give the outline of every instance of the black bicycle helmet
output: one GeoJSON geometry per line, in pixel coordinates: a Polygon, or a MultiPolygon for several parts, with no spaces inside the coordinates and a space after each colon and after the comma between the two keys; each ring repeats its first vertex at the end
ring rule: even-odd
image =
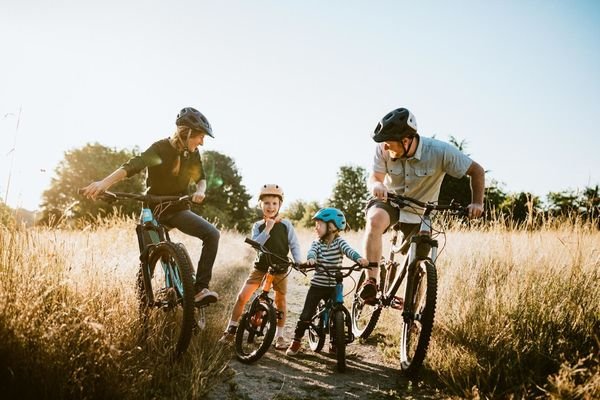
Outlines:
{"type": "Polygon", "coordinates": [[[177,116],[176,123],[177,126],[185,126],[195,130],[203,131],[209,136],[214,138],[211,126],[206,117],[202,113],[195,109],[191,107],[186,107],[181,110],[177,116]]]}
{"type": "Polygon", "coordinates": [[[390,112],[382,118],[375,129],[372,135],[373,140],[378,143],[390,140],[399,141],[405,137],[412,137],[416,135],[417,131],[417,124],[415,116],[406,108],[399,108],[390,112]]]}

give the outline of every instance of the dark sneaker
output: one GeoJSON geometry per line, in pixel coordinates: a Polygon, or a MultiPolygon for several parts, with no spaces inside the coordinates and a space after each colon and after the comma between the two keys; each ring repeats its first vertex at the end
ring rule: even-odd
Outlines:
{"type": "Polygon", "coordinates": [[[197,305],[199,303],[204,304],[208,304],[213,303],[218,301],[218,295],[216,292],[212,291],[207,288],[203,288],[202,290],[198,291],[195,295],[194,300],[197,305]]]}
{"type": "Polygon", "coordinates": [[[295,356],[300,352],[302,345],[301,346],[301,341],[299,340],[294,339],[287,350],[286,351],[286,355],[291,356],[295,356]]]}
{"type": "Polygon", "coordinates": [[[363,284],[360,290],[359,295],[364,301],[368,303],[373,301],[374,303],[377,292],[377,287],[376,280],[372,278],[368,278],[363,284]]]}

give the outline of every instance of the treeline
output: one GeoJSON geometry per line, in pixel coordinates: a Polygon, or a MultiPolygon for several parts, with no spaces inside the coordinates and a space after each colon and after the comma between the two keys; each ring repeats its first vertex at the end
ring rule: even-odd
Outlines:
{"type": "MultiPolygon", "coordinates": [[[[95,143],[65,153],[64,158],[57,167],[49,188],[43,194],[41,210],[34,223],[51,226],[87,223],[117,215],[138,215],[140,205],[134,201],[111,204],[102,201],[92,201],[77,195],[77,190],[93,181],[101,179],[133,156],[139,154],[138,149],[128,150],[118,150],[95,143]]],[[[510,226],[534,228],[551,219],[567,219],[599,225],[600,203],[599,186],[586,187],[580,193],[571,190],[548,193],[545,204],[538,197],[526,192],[512,193],[504,191],[500,182],[491,181],[486,188],[485,221],[501,222],[510,226]]],[[[202,204],[193,206],[194,211],[223,228],[247,233],[253,221],[261,217],[259,209],[248,204],[252,196],[244,185],[233,159],[216,151],[204,151],[203,162],[207,183],[207,198],[202,204]]],[[[359,230],[365,227],[364,210],[369,195],[366,184],[367,170],[359,166],[341,166],[329,198],[324,202],[297,200],[287,205],[283,214],[298,226],[308,227],[312,226],[311,218],[318,209],[325,206],[337,207],[345,211],[350,229],[359,230]]],[[[466,205],[471,199],[470,182],[468,176],[458,180],[447,175],[442,184],[439,201],[444,204],[454,200],[466,205]]],[[[139,193],[145,189],[145,175],[139,174],[113,186],[110,190],[139,193]]],[[[21,223],[25,214],[30,224],[32,217],[23,212],[16,212],[0,201],[0,224],[11,225],[21,223]]],[[[459,142],[451,136],[451,142],[464,152],[464,142],[459,142]]]]}

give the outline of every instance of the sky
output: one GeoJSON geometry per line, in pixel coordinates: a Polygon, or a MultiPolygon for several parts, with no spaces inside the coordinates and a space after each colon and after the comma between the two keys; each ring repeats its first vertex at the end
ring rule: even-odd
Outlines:
{"type": "Polygon", "coordinates": [[[405,106],[415,114],[421,135],[446,140],[452,135],[466,142],[466,152],[488,171],[485,179],[499,181],[506,192],[528,191],[544,198],[549,191],[579,190],[600,183],[600,128],[596,118],[600,113],[600,1],[340,1],[227,1],[169,1],[1,0],[0,13],[0,198],[13,207],[37,209],[65,152],[96,142],[115,149],[143,149],[173,132],[175,117],[182,107],[191,106],[203,112],[212,124],[215,138],[206,138],[203,150],[216,150],[233,158],[248,192],[255,196],[263,183],[278,183],[284,188],[287,204],[295,199],[325,201],[331,194],[341,165],[361,166],[370,171],[374,149],[370,135],[380,119],[392,109],[405,106]]]}

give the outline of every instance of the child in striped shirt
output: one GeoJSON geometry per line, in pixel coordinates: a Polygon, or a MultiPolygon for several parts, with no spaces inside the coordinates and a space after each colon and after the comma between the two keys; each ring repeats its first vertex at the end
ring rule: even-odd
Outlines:
{"type": "MultiPolygon", "coordinates": [[[[312,243],[307,255],[307,264],[312,265],[317,264],[326,269],[334,269],[342,266],[342,260],[344,255],[363,266],[368,266],[368,260],[364,258],[356,251],[339,235],[346,227],[346,221],[343,212],[335,208],[323,208],[316,213],[312,219],[315,220],[315,230],[319,238],[312,243]]],[[[321,299],[326,300],[334,294],[336,283],[334,278],[329,276],[323,269],[317,268],[312,278],[311,282],[299,320],[296,326],[294,338],[286,352],[288,356],[296,356],[301,348],[301,340],[310,324],[311,317],[315,312],[321,299]]]]}

